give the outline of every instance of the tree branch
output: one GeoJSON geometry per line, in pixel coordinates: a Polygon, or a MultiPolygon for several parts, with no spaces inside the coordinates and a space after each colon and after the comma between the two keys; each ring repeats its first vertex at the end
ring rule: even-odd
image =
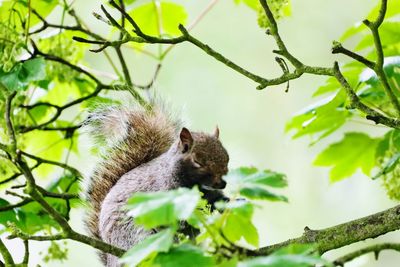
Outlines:
{"type": "Polygon", "coordinates": [[[41,236],[31,235],[26,234],[20,231],[17,231],[7,237],[7,239],[13,240],[11,239],[19,238],[25,241],[29,240],[40,241],[51,241],[67,239],[67,237],[63,234],[57,234],[45,236],[41,236]]]}
{"type": "Polygon", "coordinates": [[[12,119],[11,106],[13,98],[16,96],[16,91],[14,91],[7,96],[5,106],[5,115],[4,113],[8,135],[10,138],[12,150],[15,154],[17,143],[14,128],[12,124],[12,119]]]}
{"type": "Polygon", "coordinates": [[[23,240],[24,246],[24,257],[22,263],[23,264],[21,265],[28,266],[29,262],[29,257],[30,253],[29,248],[29,240],[23,240]]]}
{"type": "Polygon", "coordinates": [[[92,32],[83,28],[79,20],[75,14],[75,12],[72,8],[69,12],[69,14],[75,18],[76,24],[75,26],[69,26],[53,24],[48,22],[34,9],[32,9],[32,13],[36,15],[41,21],[43,23],[41,27],[36,30],[29,33],[29,35],[33,35],[41,32],[49,28],[61,29],[73,31],[78,31],[86,34],[96,39],[103,40],[105,39],[99,35],[92,32]]]}
{"type": "Polygon", "coordinates": [[[0,206],[0,212],[2,212],[14,209],[15,208],[17,208],[28,204],[34,201],[30,198],[27,198],[17,203],[5,206],[0,206]]]}
{"type": "Polygon", "coordinates": [[[36,186],[39,192],[45,197],[55,198],[67,200],[74,199],[79,199],[79,195],[78,194],[62,193],[57,193],[48,191],[45,189],[37,185],[38,186],[36,186]]]}
{"type": "Polygon", "coordinates": [[[368,20],[364,20],[363,23],[370,29],[373,36],[375,47],[377,59],[374,68],[374,70],[382,84],[384,89],[396,111],[396,114],[399,118],[400,114],[400,104],[398,99],[390,86],[383,68],[384,62],[384,54],[380,36],[379,32],[379,28],[383,22],[384,18],[386,14],[387,6],[387,0],[381,0],[381,4],[377,18],[372,22],[368,20]]]}
{"type": "Polygon", "coordinates": [[[375,259],[378,259],[379,253],[384,250],[393,250],[399,252],[400,252],[400,244],[398,243],[381,243],[383,244],[378,244],[372,245],[367,247],[350,253],[337,259],[333,263],[338,266],[342,266],[343,267],[345,263],[349,262],[360,256],[373,252],[375,256],[375,259]]]}
{"type": "Polygon", "coordinates": [[[322,254],[328,251],[343,247],[347,245],[351,244],[371,238],[375,238],[386,233],[400,229],[400,205],[394,207],[378,213],[338,225],[329,228],[318,230],[311,230],[306,227],[304,234],[300,237],[288,240],[284,242],[262,248],[254,252],[255,255],[267,255],[280,248],[292,244],[314,244],[317,251],[322,254]]]}
{"type": "Polygon", "coordinates": [[[393,128],[400,129],[400,120],[393,118],[386,117],[386,116],[379,112],[374,110],[363,103],[361,101],[343,75],[340,70],[337,62],[335,62],[333,70],[334,70],[334,76],[345,90],[350,100],[351,107],[358,109],[366,114],[366,119],[374,121],[377,124],[382,124],[393,128]]]}
{"type": "Polygon", "coordinates": [[[121,256],[125,252],[124,250],[104,242],[81,234],[74,231],[63,216],[57,212],[54,208],[49,205],[38,190],[33,176],[29,169],[29,168],[25,161],[21,158],[19,153],[16,162],[26,179],[27,183],[26,191],[31,197],[34,200],[43,207],[55,221],[59,224],[63,231],[65,238],[71,239],[91,246],[104,252],[109,253],[116,256],[121,256]]]}
{"type": "Polygon", "coordinates": [[[81,173],[75,168],[64,163],[50,160],[44,159],[28,153],[23,151],[20,151],[20,154],[34,160],[38,163],[42,163],[46,164],[53,165],[60,167],[69,171],[74,175],[75,175],[81,178],[83,177],[81,173]]]}
{"type": "MultiPolygon", "coordinates": [[[[116,41],[104,41],[102,49],[109,46],[119,46],[124,43],[129,42],[169,44],[176,44],[184,42],[190,42],[208,54],[232,69],[238,72],[256,82],[259,83],[258,89],[263,89],[268,86],[281,84],[293,79],[300,77],[303,73],[309,73],[319,75],[324,75],[333,76],[333,72],[331,68],[313,67],[302,64],[288,52],[276,30],[278,45],[281,50],[275,52],[283,55],[298,67],[294,73],[286,73],[280,77],[272,79],[267,79],[248,71],[230,60],[204,43],[189,34],[189,33],[182,25],[178,26],[183,35],[173,38],[162,38],[148,35],[143,32],[133,18],[128,14],[118,5],[114,1],[110,1],[110,3],[114,8],[118,9],[121,13],[133,27],[136,36],[127,35],[123,39],[116,41]]],[[[82,38],[75,38],[76,41],[93,42],[89,40],[82,40],[82,38]]],[[[99,45],[101,42],[96,41],[99,45]]]]}
{"type": "Polygon", "coordinates": [[[335,41],[333,44],[332,49],[332,53],[334,54],[338,54],[340,53],[348,56],[361,63],[365,65],[369,68],[373,70],[375,69],[375,63],[360,55],[343,47],[341,43],[335,41]]]}
{"type": "Polygon", "coordinates": [[[0,252],[2,255],[5,262],[6,266],[14,266],[14,261],[9,251],[1,239],[0,240],[0,252]]]}

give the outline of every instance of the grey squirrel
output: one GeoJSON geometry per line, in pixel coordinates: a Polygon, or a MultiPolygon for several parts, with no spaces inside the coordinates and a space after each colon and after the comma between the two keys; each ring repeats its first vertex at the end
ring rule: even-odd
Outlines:
{"type": "MultiPolygon", "coordinates": [[[[200,132],[192,132],[183,127],[166,112],[157,106],[150,109],[118,107],[95,112],[90,117],[89,124],[92,129],[91,133],[111,144],[110,149],[105,150],[103,158],[97,165],[90,179],[86,197],[90,206],[88,215],[85,221],[87,227],[91,235],[111,244],[127,250],[153,232],[135,225],[122,208],[133,193],[138,192],[164,191],[184,187],[191,187],[197,184],[205,197],[212,204],[225,196],[218,189],[223,189],[227,183],[221,177],[228,172],[227,166],[229,159],[228,153],[220,142],[218,127],[213,134],[200,132]]],[[[102,253],[101,258],[106,267],[118,266],[118,257],[102,253]]]]}

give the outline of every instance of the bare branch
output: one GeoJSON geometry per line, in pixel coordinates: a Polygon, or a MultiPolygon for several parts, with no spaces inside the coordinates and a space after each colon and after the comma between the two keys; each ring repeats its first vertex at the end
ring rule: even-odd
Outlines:
{"type": "Polygon", "coordinates": [[[34,31],[29,33],[29,35],[33,35],[41,32],[47,29],[47,28],[51,28],[67,30],[72,31],[78,31],[86,34],[96,39],[100,40],[104,40],[104,38],[99,35],[92,32],[83,28],[77,16],[76,15],[74,10],[72,8],[69,12],[69,14],[75,18],[76,24],[75,26],[69,26],[53,24],[48,22],[34,9],[32,9],[32,13],[36,15],[41,21],[43,23],[41,27],[34,31]]]}
{"type": "Polygon", "coordinates": [[[57,234],[46,236],[29,235],[21,232],[22,231],[17,231],[7,237],[7,239],[13,240],[11,239],[19,238],[25,241],[31,240],[38,241],[51,241],[68,239],[68,237],[66,235],[62,234],[57,234]]]}
{"type": "Polygon", "coordinates": [[[334,42],[332,49],[332,53],[335,54],[336,54],[340,53],[348,56],[360,62],[365,65],[369,68],[373,70],[374,70],[375,66],[375,63],[360,55],[343,47],[341,43],[337,42],[334,42]]]}
{"type": "Polygon", "coordinates": [[[375,238],[386,233],[400,229],[400,205],[394,207],[378,213],[338,225],[329,228],[318,230],[311,230],[306,227],[304,234],[300,237],[288,240],[284,242],[262,248],[254,252],[255,255],[264,255],[269,254],[282,247],[292,244],[314,244],[317,250],[320,254],[354,243],[371,238],[375,238]]]}
{"type": "Polygon", "coordinates": [[[375,256],[375,259],[378,259],[379,255],[380,252],[384,250],[393,250],[399,252],[400,252],[400,244],[398,243],[381,243],[383,244],[378,244],[372,245],[356,251],[350,253],[337,259],[333,263],[338,266],[344,266],[344,264],[353,260],[356,258],[364,255],[373,252],[375,256]]]}
{"type": "Polygon", "coordinates": [[[64,163],[56,161],[49,160],[42,158],[36,156],[23,151],[20,151],[20,154],[29,158],[34,159],[37,163],[41,163],[53,165],[60,167],[69,171],[74,175],[78,176],[79,177],[83,177],[81,173],[75,168],[64,163]]]}
{"type": "Polygon", "coordinates": [[[14,209],[15,208],[17,208],[28,204],[32,202],[33,202],[33,200],[29,198],[27,198],[17,203],[9,205],[4,206],[0,206],[0,212],[2,212],[14,209]]]}
{"type": "Polygon", "coordinates": [[[45,197],[48,197],[62,199],[66,200],[75,199],[79,199],[79,195],[78,194],[62,193],[56,193],[48,191],[45,189],[37,185],[37,188],[40,193],[45,197]]]}

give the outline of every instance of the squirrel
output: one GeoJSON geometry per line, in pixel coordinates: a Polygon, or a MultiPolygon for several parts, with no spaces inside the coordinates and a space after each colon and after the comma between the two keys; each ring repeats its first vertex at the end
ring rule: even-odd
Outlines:
{"type": "MultiPolygon", "coordinates": [[[[228,171],[229,156],[219,139],[219,131],[218,126],[213,134],[209,134],[201,132],[193,132],[184,127],[160,107],[142,108],[114,107],[95,112],[89,116],[88,125],[92,128],[91,133],[109,143],[110,148],[104,151],[102,159],[97,164],[89,182],[86,198],[90,206],[88,215],[85,221],[86,226],[91,235],[113,245],[127,250],[154,232],[135,225],[122,208],[134,192],[166,191],[180,187],[193,187],[197,184],[210,204],[225,198],[220,189],[225,187],[226,183],[222,178],[228,171]]],[[[110,267],[119,266],[117,257],[103,252],[100,257],[104,265],[110,267]]]]}

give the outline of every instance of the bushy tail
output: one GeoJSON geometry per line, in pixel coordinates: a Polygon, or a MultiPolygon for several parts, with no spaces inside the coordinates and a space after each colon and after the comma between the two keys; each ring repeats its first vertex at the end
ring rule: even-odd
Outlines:
{"type": "Polygon", "coordinates": [[[103,150],[101,161],[98,163],[90,179],[86,196],[88,201],[91,206],[86,223],[87,228],[94,237],[100,238],[98,223],[101,205],[107,194],[120,178],[124,174],[140,165],[153,159],[166,152],[176,138],[180,123],[172,119],[171,115],[163,111],[160,107],[156,107],[151,110],[137,108],[117,107],[110,107],[112,108],[101,109],[89,115],[88,124],[91,136],[96,138],[100,145],[105,145],[108,149],[103,150]]]}

